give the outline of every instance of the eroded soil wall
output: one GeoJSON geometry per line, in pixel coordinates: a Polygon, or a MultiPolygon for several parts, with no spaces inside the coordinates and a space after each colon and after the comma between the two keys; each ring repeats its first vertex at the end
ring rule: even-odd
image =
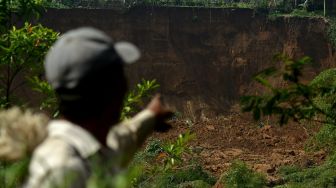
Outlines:
{"type": "Polygon", "coordinates": [[[181,114],[195,119],[209,117],[226,112],[238,100],[239,96],[252,89],[251,78],[256,72],[271,65],[273,56],[278,53],[285,53],[293,57],[299,57],[305,55],[311,56],[315,62],[311,70],[312,74],[324,68],[336,66],[334,52],[326,34],[328,24],[324,19],[310,18],[293,18],[285,17],[269,20],[264,16],[247,9],[220,9],[198,8],[173,8],[138,7],[126,11],[116,10],[88,10],[80,9],[48,10],[41,20],[43,24],[56,30],[62,32],[81,26],[92,26],[104,30],[116,40],[126,40],[135,43],[142,51],[142,58],[139,63],[129,66],[127,71],[132,85],[142,79],[157,79],[161,86],[160,91],[171,106],[176,108],[181,114]]]}

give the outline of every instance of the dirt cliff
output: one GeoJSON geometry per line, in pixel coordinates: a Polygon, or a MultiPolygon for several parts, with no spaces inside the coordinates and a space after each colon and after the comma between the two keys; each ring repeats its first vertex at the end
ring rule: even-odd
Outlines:
{"type": "Polygon", "coordinates": [[[127,68],[131,83],[137,83],[141,78],[152,79],[157,79],[161,86],[160,91],[165,97],[169,104],[182,114],[193,119],[202,119],[224,113],[238,100],[239,96],[252,89],[251,78],[256,72],[271,65],[273,56],[278,53],[285,53],[292,57],[310,56],[315,60],[311,68],[309,74],[313,75],[323,68],[334,66],[335,58],[334,51],[329,41],[326,33],[328,25],[327,21],[321,18],[305,18],[283,17],[271,20],[265,16],[248,9],[193,8],[177,8],[139,7],[126,10],[88,10],[80,9],[48,10],[41,20],[42,24],[62,32],[81,26],[92,26],[102,29],[116,40],[127,40],[133,42],[141,48],[143,57],[140,62],[127,68]]]}

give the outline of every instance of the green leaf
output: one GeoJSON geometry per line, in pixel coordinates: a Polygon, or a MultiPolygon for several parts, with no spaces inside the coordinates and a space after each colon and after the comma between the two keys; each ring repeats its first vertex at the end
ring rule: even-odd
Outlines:
{"type": "Polygon", "coordinates": [[[268,82],[269,81],[265,79],[260,76],[257,76],[253,79],[256,79],[254,80],[266,87],[270,89],[272,89],[272,85],[268,82]]]}

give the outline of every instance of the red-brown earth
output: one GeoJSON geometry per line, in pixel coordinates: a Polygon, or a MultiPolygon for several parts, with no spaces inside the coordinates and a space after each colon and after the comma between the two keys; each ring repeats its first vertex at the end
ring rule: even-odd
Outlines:
{"type": "Polygon", "coordinates": [[[170,121],[173,127],[168,133],[156,133],[152,136],[163,141],[175,140],[179,134],[189,130],[196,134],[196,138],[192,140],[190,144],[194,151],[191,157],[198,158],[200,163],[205,170],[218,177],[226,171],[235,160],[240,160],[245,162],[254,170],[265,174],[270,184],[274,184],[281,180],[278,174],[279,167],[287,165],[296,165],[304,167],[308,167],[315,164],[319,164],[326,158],[326,153],[322,152],[306,152],[304,148],[306,141],[318,130],[318,125],[306,123],[289,123],[288,125],[280,126],[276,123],[276,120],[265,119],[258,122],[254,121],[250,114],[239,112],[237,105],[236,108],[232,110],[226,115],[220,116],[216,118],[195,122],[188,119],[179,119],[170,121]]]}

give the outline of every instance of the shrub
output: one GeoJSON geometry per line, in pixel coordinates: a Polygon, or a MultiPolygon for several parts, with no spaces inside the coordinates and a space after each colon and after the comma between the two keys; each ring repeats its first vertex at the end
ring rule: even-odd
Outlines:
{"type": "MultiPolygon", "coordinates": [[[[336,85],[336,69],[328,69],[323,71],[310,82],[310,86],[316,88],[333,88],[328,92],[322,92],[317,95],[313,100],[315,105],[322,110],[331,114],[331,117],[327,117],[329,122],[333,122],[332,116],[336,116],[336,95],[335,91],[336,85]]],[[[323,126],[316,135],[309,140],[307,144],[307,149],[314,150],[318,150],[322,149],[326,150],[330,152],[335,151],[336,147],[336,128],[335,124],[329,123],[323,126]]]]}
{"type": "Polygon", "coordinates": [[[296,167],[285,167],[281,169],[280,168],[280,173],[283,177],[286,182],[288,182],[284,185],[278,187],[302,188],[309,187],[319,187],[317,188],[323,187],[328,188],[335,187],[336,185],[336,155],[334,154],[330,156],[329,157],[325,163],[320,166],[314,166],[310,168],[304,169],[303,169],[296,167]]]}
{"type": "Polygon", "coordinates": [[[237,162],[234,162],[229,170],[224,177],[223,182],[225,186],[225,187],[236,188],[261,188],[266,186],[266,180],[265,176],[259,173],[254,172],[250,169],[248,168],[246,164],[240,161],[235,161],[237,162]]]}
{"type": "Polygon", "coordinates": [[[314,136],[307,141],[306,146],[306,150],[311,151],[325,150],[328,152],[330,152],[335,151],[336,147],[336,126],[334,125],[329,124],[325,124],[314,136]]]}
{"type": "Polygon", "coordinates": [[[154,139],[149,142],[144,150],[137,153],[130,167],[134,167],[136,165],[141,165],[142,172],[133,183],[134,187],[150,188],[161,187],[180,187],[193,185],[194,186],[201,186],[212,185],[216,182],[215,178],[210,175],[202,169],[203,168],[193,161],[186,161],[182,160],[182,155],[190,152],[188,145],[189,141],[195,136],[189,132],[182,134],[180,134],[176,140],[172,142],[164,143],[162,141],[154,139]]]}
{"type": "Polygon", "coordinates": [[[0,36],[0,70],[6,70],[0,77],[0,84],[1,88],[0,93],[1,98],[0,105],[4,107],[8,107],[12,105],[16,105],[21,104],[16,102],[19,99],[13,95],[13,92],[24,84],[29,80],[27,77],[41,75],[43,71],[43,62],[45,54],[58,37],[59,34],[50,29],[46,28],[41,25],[33,26],[29,23],[25,23],[24,27],[19,29],[14,27],[7,33],[0,36]],[[26,79],[20,83],[16,82],[19,75],[23,75],[26,79]]]}
{"type": "Polygon", "coordinates": [[[314,99],[314,103],[320,108],[325,111],[328,111],[329,113],[336,114],[336,108],[335,110],[336,100],[336,95],[335,91],[336,87],[336,69],[328,69],[322,72],[311,81],[310,86],[316,88],[330,88],[332,89],[328,92],[324,93],[324,92],[319,93],[314,99]]]}
{"type": "Polygon", "coordinates": [[[59,108],[57,99],[55,91],[53,89],[50,84],[46,81],[41,79],[37,76],[33,76],[33,77],[29,79],[31,84],[30,84],[33,90],[34,91],[35,91],[42,94],[42,100],[40,106],[40,110],[42,110],[49,111],[52,115],[53,117],[57,117],[59,114],[59,108]]]}
{"type": "Polygon", "coordinates": [[[150,96],[152,92],[158,88],[160,86],[155,79],[151,80],[148,80],[142,79],[142,81],[136,85],[135,89],[129,91],[124,100],[123,108],[121,114],[121,120],[126,119],[131,116],[135,114],[134,113],[139,111],[144,104],[144,101],[150,96]]]}
{"type": "Polygon", "coordinates": [[[278,187],[336,187],[336,156],[335,152],[336,128],[336,83],[335,79],[336,69],[331,69],[324,71],[317,76],[308,84],[303,83],[300,78],[302,74],[303,65],[307,63],[309,59],[305,58],[297,60],[282,57],[281,59],[285,66],[283,70],[272,69],[268,69],[258,74],[255,79],[265,87],[271,91],[263,96],[249,96],[243,99],[244,109],[256,113],[255,117],[258,119],[261,113],[267,115],[278,114],[280,117],[280,123],[286,123],[289,118],[297,121],[306,120],[314,121],[325,124],[320,130],[309,142],[308,149],[324,149],[332,153],[325,163],[319,166],[314,166],[310,168],[303,169],[295,167],[288,167],[283,169],[280,174],[284,177],[286,184],[278,187]],[[286,84],[281,88],[275,87],[266,79],[271,75],[276,75],[280,76],[286,84]]]}
{"type": "Polygon", "coordinates": [[[190,152],[190,149],[187,147],[190,140],[192,140],[195,136],[195,135],[190,133],[190,131],[185,132],[187,133],[181,134],[180,134],[174,143],[169,143],[163,146],[163,151],[165,152],[166,156],[164,161],[165,165],[165,170],[169,169],[173,167],[177,164],[182,162],[182,156],[185,152],[186,153],[190,152]]]}
{"type": "MultiPolygon", "coordinates": [[[[311,63],[311,58],[307,57],[304,57],[298,60],[289,58],[283,55],[276,56],[276,61],[282,63],[280,68],[271,67],[262,71],[253,78],[268,91],[261,95],[243,96],[241,99],[242,111],[252,111],[255,120],[259,120],[262,115],[268,116],[269,115],[279,115],[279,122],[281,125],[287,123],[290,118],[295,121],[308,120],[323,123],[336,124],[336,113],[332,110],[325,109],[325,106],[320,105],[324,103],[317,103],[319,98],[323,97],[323,100],[330,99],[329,101],[332,108],[336,107],[336,101],[333,101],[333,97],[336,93],[336,87],[332,85],[322,84],[316,84],[317,81],[307,84],[302,81],[302,70],[305,64],[311,63]],[[278,87],[270,82],[270,78],[279,79],[284,86],[278,87]]],[[[320,78],[322,79],[326,74],[322,74],[320,78]]]]}
{"type": "Polygon", "coordinates": [[[178,170],[174,170],[172,169],[167,171],[161,172],[157,172],[154,174],[148,174],[140,178],[138,182],[133,186],[135,187],[148,188],[158,188],[165,187],[170,188],[177,187],[182,184],[187,182],[198,181],[205,183],[205,185],[213,185],[216,183],[216,179],[203,170],[202,167],[198,166],[189,166],[191,167],[183,168],[178,170]]]}
{"type": "Polygon", "coordinates": [[[30,158],[27,157],[27,158],[21,160],[13,163],[0,162],[0,181],[1,187],[9,188],[13,188],[21,186],[25,179],[28,173],[29,161],[30,163],[30,158]]]}

